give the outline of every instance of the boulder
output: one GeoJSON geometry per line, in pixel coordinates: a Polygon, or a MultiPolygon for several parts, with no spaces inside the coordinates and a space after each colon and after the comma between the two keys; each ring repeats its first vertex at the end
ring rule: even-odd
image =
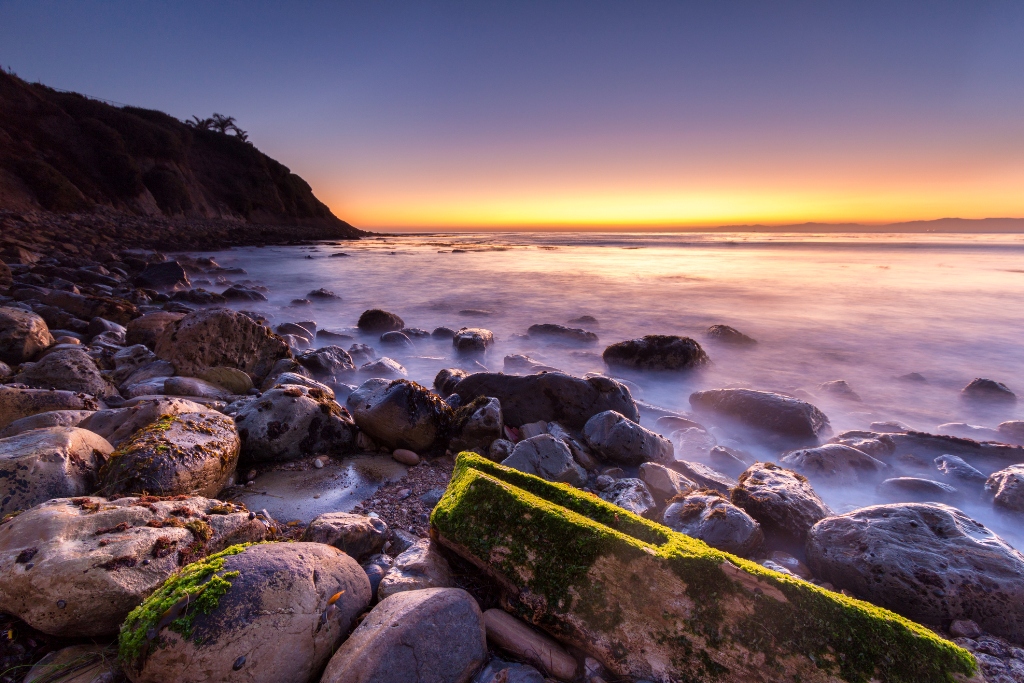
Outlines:
{"type": "Polygon", "coordinates": [[[769,540],[774,535],[803,544],[811,527],[819,521],[833,514],[831,510],[815,492],[804,476],[769,462],[759,462],[749,468],[739,477],[738,484],[731,492],[731,502],[741,508],[760,523],[769,540]]]}
{"type": "Polygon", "coordinates": [[[140,493],[165,496],[194,495],[213,497],[227,485],[236,468],[240,449],[240,440],[232,419],[214,411],[205,410],[164,416],[137,431],[111,454],[100,471],[101,489],[105,495],[124,495],[140,493]]]}
{"type": "Polygon", "coordinates": [[[629,340],[613,344],[604,350],[603,359],[608,366],[635,370],[668,371],[677,371],[697,368],[708,364],[710,360],[698,342],[690,338],[667,335],[649,335],[638,339],[629,340]]]}
{"type": "Polygon", "coordinates": [[[556,421],[570,429],[581,430],[590,418],[601,412],[612,410],[635,422],[639,422],[639,413],[628,389],[617,381],[604,377],[582,379],[558,372],[524,376],[515,376],[487,372],[473,374],[461,380],[453,390],[465,404],[480,396],[498,398],[505,424],[514,427],[537,421],[556,421]]]}
{"type": "Polygon", "coordinates": [[[332,299],[339,300],[342,298],[334,292],[325,288],[320,288],[311,291],[306,295],[311,299],[332,299]]]}
{"type": "Polygon", "coordinates": [[[223,400],[228,400],[232,397],[232,393],[217,384],[193,377],[169,377],[164,382],[162,393],[169,396],[176,396],[223,400]]]}
{"type": "Polygon", "coordinates": [[[168,311],[152,311],[132,320],[126,325],[126,343],[130,345],[144,345],[150,349],[154,348],[158,339],[169,324],[174,323],[182,319],[186,314],[168,311]]]}
{"type": "Polygon", "coordinates": [[[356,435],[353,422],[345,409],[333,400],[333,395],[320,389],[290,384],[279,386],[264,393],[259,398],[240,409],[234,417],[241,440],[243,456],[248,460],[263,461],[289,460],[329,451],[345,452],[354,448],[356,435]]]}
{"type": "Polygon", "coordinates": [[[388,528],[385,522],[377,518],[341,512],[324,513],[312,520],[303,533],[301,540],[305,542],[324,543],[338,548],[357,560],[361,561],[382,551],[386,540],[388,528]]]}
{"type": "Polygon", "coordinates": [[[749,557],[764,545],[764,535],[758,522],[743,510],[729,502],[724,495],[716,491],[704,489],[678,497],[665,508],[662,523],[673,530],[701,540],[714,548],[743,557],[749,557]]]}
{"type": "Polygon", "coordinates": [[[528,336],[555,340],[570,343],[583,344],[596,343],[599,337],[594,333],[580,328],[572,328],[557,324],[548,324],[533,324],[527,329],[528,336]]]}
{"type": "Polygon", "coordinates": [[[338,381],[341,376],[356,371],[351,355],[340,346],[331,345],[314,350],[307,351],[297,357],[296,361],[310,372],[313,378],[322,381],[338,381]]]}
{"type": "Polygon", "coordinates": [[[1024,641],[1024,557],[980,523],[952,507],[933,503],[909,503],[871,506],[820,521],[811,529],[806,546],[808,563],[815,576],[868,601],[925,624],[943,626],[955,619],[972,619],[986,631],[1019,642],[1024,641]]]}
{"type": "Polygon", "coordinates": [[[86,335],[91,338],[102,337],[120,344],[124,344],[126,340],[126,327],[100,317],[95,317],[90,321],[86,331],[86,335]]]}
{"type": "Polygon", "coordinates": [[[14,380],[34,388],[47,389],[53,388],[70,391],[86,393],[101,398],[109,398],[118,395],[117,389],[101,375],[99,368],[86,351],[80,348],[70,348],[51,352],[42,359],[23,370],[14,380]]]}
{"type": "Polygon", "coordinates": [[[365,382],[347,398],[346,404],[357,426],[377,442],[392,449],[403,448],[419,453],[440,446],[447,436],[454,416],[450,407],[440,398],[421,385],[405,380],[393,380],[372,379],[365,382]]]}
{"type": "Polygon", "coordinates": [[[223,366],[240,369],[259,381],[268,374],[276,361],[290,355],[287,344],[267,328],[241,313],[226,309],[207,309],[190,313],[180,320],[167,325],[154,347],[157,356],[172,363],[178,374],[195,377],[212,368],[223,366]]]}
{"type": "Polygon", "coordinates": [[[150,264],[134,279],[134,284],[139,287],[153,289],[169,289],[177,286],[192,287],[186,272],[180,263],[174,260],[150,264]]]}
{"type": "Polygon", "coordinates": [[[390,347],[399,352],[405,351],[410,353],[414,351],[415,347],[410,338],[400,331],[383,332],[379,340],[382,346],[390,347]]]}
{"type": "Polygon", "coordinates": [[[50,333],[46,323],[39,315],[16,308],[0,307],[0,361],[14,365],[32,360],[38,353],[53,345],[55,341],[50,333]]]}
{"type": "Polygon", "coordinates": [[[404,328],[405,324],[401,317],[395,314],[379,309],[370,309],[362,313],[357,323],[357,327],[364,332],[375,333],[381,333],[389,331],[398,331],[404,328]]]}
{"type": "Polygon", "coordinates": [[[255,289],[241,285],[235,284],[224,290],[221,295],[225,300],[248,301],[267,301],[268,297],[263,293],[255,289]]]}
{"type": "Polygon", "coordinates": [[[882,462],[859,450],[842,444],[830,443],[818,447],[791,451],[780,458],[780,463],[816,481],[834,485],[843,485],[874,481],[884,476],[890,468],[886,463],[882,462]]]}
{"type": "Polygon", "coordinates": [[[298,542],[235,546],[184,568],[181,573],[166,582],[126,619],[119,638],[119,656],[134,683],[160,683],[183,679],[196,683],[242,680],[258,683],[306,683],[315,679],[352,627],[358,615],[368,607],[371,595],[369,581],[361,567],[349,556],[329,545],[298,542]]]}
{"type": "Polygon", "coordinates": [[[877,493],[883,499],[895,502],[937,502],[948,503],[955,502],[960,496],[958,489],[945,483],[928,479],[915,477],[895,477],[883,481],[878,485],[877,493]]]}
{"type": "Polygon", "coordinates": [[[162,394],[165,381],[176,373],[174,367],[170,362],[162,360],[156,360],[137,369],[121,384],[121,390],[126,397],[132,398],[149,394],[162,394]]]}
{"type": "Polygon", "coordinates": [[[122,683],[126,680],[116,661],[116,652],[106,645],[74,645],[50,652],[35,664],[25,677],[23,683],[122,683]]]}
{"type": "Polygon", "coordinates": [[[400,593],[381,601],[366,617],[332,657],[321,679],[321,683],[466,683],[487,659],[485,628],[480,609],[473,597],[463,590],[455,588],[435,588],[400,593]]]}
{"type": "Polygon", "coordinates": [[[670,468],[679,473],[689,480],[695,482],[699,488],[711,489],[728,495],[732,488],[738,485],[737,480],[702,463],[683,460],[676,460],[669,464],[670,468]]]}
{"type": "Polygon", "coordinates": [[[961,399],[970,403],[984,405],[1010,405],[1016,403],[1016,395],[1004,384],[991,379],[975,378],[966,386],[960,392],[961,399]]]}
{"type": "Polygon", "coordinates": [[[716,324],[709,327],[706,331],[706,336],[712,340],[721,343],[739,346],[751,346],[757,344],[756,340],[730,326],[722,324],[716,324]]]}
{"type": "Polygon", "coordinates": [[[67,391],[25,388],[20,386],[0,385],[0,430],[16,420],[43,412],[67,410],[98,410],[104,406],[101,402],[89,395],[67,391]]]}
{"type": "Polygon", "coordinates": [[[660,503],[689,492],[700,487],[693,481],[679,473],[660,464],[647,462],[640,466],[638,476],[643,481],[654,498],[660,503]]]}
{"type": "Polygon", "coordinates": [[[162,499],[150,497],[109,500],[97,497],[49,500],[0,525],[0,611],[16,616],[42,632],[63,637],[94,637],[114,635],[128,614],[182,564],[235,543],[262,541],[267,527],[258,519],[251,519],[245,508],[202,498],[162,499]]]}
{"type": "Polygon", "coordinates": [[[646,516],[658,506],[653,497],[642,480],[635,478],[623,478],[616,481],[599,493],[599,497],[617,507],[621,508],[639,516],[646,516]]]}
{"type": "Polygon", "coordinates": [[[148,399],[122,408],[101,410],[92,413],[78,425],[100,435],[116,448],[139,430],[154,423],[162,417],[203,412],[207,409],[202,405],[186,399],[169,397],[148,399]]]}
{"type": "Polygon", "coordinates": [[[352,358],[353,362],[356,366],[361,366],[376,359],[377,355],[373,347],[366,344],[359,343],[355,343],[350,346],[348,351],[352,358]]]}
{"type": "Polygon", "coordinates": [[[665,527],[636,516],[590,495],[497,465],[479,456],[459,454],[448,491],[431,515],[432,532],[441,543],[492,577],[502,606],[609,669],[604,680],[714,680],[720,683],[799,680],[805,683],[836,683],[840,681],[939,681],[971,676],[975,667],[969,655],[928,630],[897,615],[740,560],[665,527]],[[827,628],[822,625],[843,624],[843,628],[827,628]],[[899,658],[881,655],[899,651],[899,658]]]}
{"type": "Polygon", "coordinates": [[[861,398],[846,381],[841,380],[834,380],[822,383],[817,386],[818,390],[826,394],[829,394],[837,398],[846,400],[860,402],[861,398]]]}
{"type": "Polygon", "coordinates": [[[453,346],[458,353],[463,354],[474,354],[483,353],[494,341],[493,333],[489,330],[481,328],[462,328],[453,336],[453,346]]]}
{"type": "Polygon", "coordinates": [[[907,454],[932,458],[944,455],[954,455],[960,457],[971,465],[987,471],[993,471],[1010,465],[1024,462],[1024,446],[987,442],[979,442],[969,439],[911,431],[904,433],[894,433],[887,435],[894,443],[897,456],[902,456],[907,454]]]}
{"type": "Polygon", "coordinates": [[[536,669],[530,665],[506,662],[496,657],[492,657],[485,667],[472,678],[472,683],[546,683],[548,679],[536,669]]]}
{"type": "Polygon", "coordinates": [[[958,486],[966,488],[978,488],[984,486],[988,478],[982,472],[970,465],[960,457],[952,455],[943,455],[935,458],[934,463],[939,472],[948,480],[958,486]]]}
{"type": "Polygon", "coordinates": [[[579,668],[575,659],[558,643],[547,635],[535,630],[521,620],[500,609],[493,608],[486,611],[483,615],[488,641],[500,649],[510,653],[518,659],[529,662],[556,679],[568,681],[574,679],[579,668]]]}
{"type": "Polygon", "coordinates": [[[996,472],[989,476],[985,484],[985,492],[993,501],[996,506],[1005,510],[1018,513],[1024,513],[1024,464],[1014,465],[996,472]]]}
{"type": "Polygon", "coordinates": [[[624,465],[636,466],[646,462],[668,463],[673,461],[674,453],[672,444],[661,436],[641,426],[636,422],[613,410],[608,410],[595,415],[588,420],[583,429],[583,438],[596,455],[604,460],[624,465]]]}
{"type": "Polygon", "coordinates": [[[772,392],[743,389],[718,389],[696,392],[690,395],[689,401],[694,410],[710,417],[717,417],[789,442],[802,444],[817,445],[821,438],[831,434],[831,427],[827,416],[814,406],[800,399],[772,392]]]}
{"type": "Polygon", "coordinates": [[[542,434],[521,441],[515,445],[511,455],[502,462],[504,466],[538,476],[549,481],[561,482],[580,487],[586,482],[586,471],[576,463],[568,446],[562,441],[549,434],[542,434]]]}
{"type": "Polygon", "coordinates": [[[449,442],[449,449],[455,452],[475,449],[482,453],[486,453],[491,443],[505,435],[500,402],[494,398],[480,397],[466,405],[460,407],[455,410],[450,431],[452,437],[449,442]]]}
{"type": "Polygon", "coordinates": [[[51,411],[34,415],[16,420],[0,431],[0,439],[18,435],[31,430],[49,427],[76,427],[84,420],[94,414],[94,411],[74,410],[64,410],[60,411],[51,411]]]}
{"type": "Polygon", "coordinates": [[[95,489],[97,471],[103,459],[113,451],[113,447],[101,437],[87,430],[73,427],[45,427],[0,440],[0,478],[4,483],[0,507],[0,515],[30,508],[52,498],[86,495],[95,489]]]}
{"type": "Polygon", "coordinates": [[[392,595],[408,591],[416,591],[432,588],[444,588],[453,585],[450,567],[447,562],[430,539],[420,539],[396,557],[393,565],[381,581],[378,588],[378,598],[383,600],[392,595]]]}

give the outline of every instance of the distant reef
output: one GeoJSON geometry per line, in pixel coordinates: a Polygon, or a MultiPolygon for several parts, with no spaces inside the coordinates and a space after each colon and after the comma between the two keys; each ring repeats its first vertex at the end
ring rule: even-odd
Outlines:
{"type": "Polygon", "coordinates": [[[130,106],[115,106],[75,93],[61,91],[0,71],[0,238],[68,242],[101,243],[120,246],[191,249],[315,239],[354,239],[366,234],[337,217],[314,194],[308,184],[282,164],[259,151],[245,136],[189,125],[163,112],[130,106]]]}

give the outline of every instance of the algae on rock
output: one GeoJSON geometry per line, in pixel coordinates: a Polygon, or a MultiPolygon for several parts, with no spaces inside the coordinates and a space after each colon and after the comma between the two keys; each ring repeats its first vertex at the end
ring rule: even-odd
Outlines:
{"type": "Polygon", "coordinates": [[[471,453],[460,453],[448,490],[432,514],[431,522],[440,542],[483,569],[503,586],[503,603],[510,611],[597,658],[614,674],[661,681],[781,681],[866,683],[871,680],[899,683],[965,681],[975,675],[976,665],[972,655],[929,630],[891,612],[775,572],[710,547],[704,543],[631,514],[586,493],[503,467],[471,453]]]}

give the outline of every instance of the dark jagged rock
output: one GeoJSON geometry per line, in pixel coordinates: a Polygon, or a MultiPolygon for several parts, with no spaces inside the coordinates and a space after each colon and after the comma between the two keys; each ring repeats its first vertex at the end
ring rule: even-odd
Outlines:
{"type": "Polygon", "coordinates": [[[536,324],[529,327],[527,331],[531,337],[539,337],[560,340],[560,341],[585,344],[594,343],[598,342],[598,337],[595,333],[579,328],[572,328],[557,324],[545,323],[547,324],[536,324]]]}
{"type": "Polygon", "coordinates": [[[961,390],[961,399],[972,403],[1000,405],[1015,404],[1017,399],[1015,394],[1004,384],[990,379],[976,378],[961,390]]]}
{"type": "Polygon", "coordinates": [[[613,344],[604,350],[603,359],[610,366],[638,370],[663,370],[668,371],[685,370],[700,367],[711,361],[698,342],[690,338],[665,335],[649,335],[638,339],[629,340],[613,344]]]}
{"type": "Polygon", "coordinates": [[[822,438],[831,434],[831,427],[827,416],[815,406],[800,399],[778,393],[745,389],[718,389],[696,392],[690,395],[689,402],[696,412],[720,418],[772,435],[782,440],[814,445],[822,438]]]}
{"type": "Polygon", "coordinates": [[[136,286],[153,289],[168,289],[178,286],[191,287],[191,283],[185,270],[178,261],[166,261],[166,262],[151,264],[144,269],[135,279],[136,286]]]}
{"type": "Polygon", "coordinates": [[[398,331],[405,327],[405,323],[398,315],[379,309],[370,309],[362,313],[357,323],[357,327],[362,331],[374,333],[381,333],[391,331],[398,331]]]}
{"type": "Polygon", "coordinates": [[[731,492],[731,501],[744,510],[760,523],[769,539],[774,535],[800,543],[804,541],[811,527],[824,518],[832,515],[832,511],[814,491],[804,476],[771,463],[763,462],[752,466],[739,477],[738,484],[731,492]]]}

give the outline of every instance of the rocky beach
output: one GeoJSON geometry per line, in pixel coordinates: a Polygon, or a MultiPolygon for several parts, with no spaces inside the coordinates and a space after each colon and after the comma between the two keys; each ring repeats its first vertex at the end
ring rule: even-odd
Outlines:
{"type": "MultiPolygon", "coordinates": [[[[711,321],[670,311],[624,314],[615,302],[558,300],[553,287],[474,279],[501,259],[546,273],[551,258],[582,274],[622,267],[646,287],[635,259],[659,244],[589,245],[608,257],[588,257],[567,238],[368,237],[286,245],[268,232],[262,246],[225,250],[231,234],[182,226],[186,251],[158,251],[146,240],[117,244],[94,217],[6,216],[7,225],[38,226],[3,233],[0,272],[0,614],[0,668],[3,681],[234,681],[479,683],[741,681],[1024,681],[1024,564],[1016,528],[1024,507],[1024,430],[1012,376],[895,375],[889,359],[781,363],[801,348],[755,315],[734,295],[734,316],[711,321]]],[[[724,237],[693,258],[733,248],[724,237]]],[[[721,311],[725,306],[706,291],[691,290],[721,311]]],[[[663,287],[690,287],[695,276],[663,287]]]]}

